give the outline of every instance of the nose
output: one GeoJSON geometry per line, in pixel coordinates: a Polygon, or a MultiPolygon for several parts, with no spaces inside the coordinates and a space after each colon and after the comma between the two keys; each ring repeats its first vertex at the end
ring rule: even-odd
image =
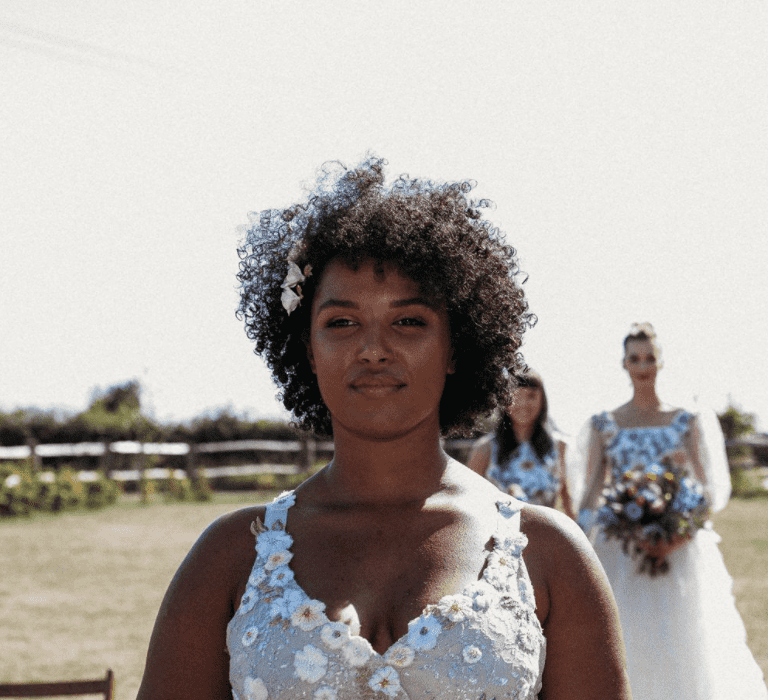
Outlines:
{"type": "Polygon", "coordinates": [[[382,331],[377,327],[371,327],[363,337],[361,346],[358,355],[358,361],[365,363],[374,363],[378,364],[385,363],[392,358],[392,353],[382,331]]]}

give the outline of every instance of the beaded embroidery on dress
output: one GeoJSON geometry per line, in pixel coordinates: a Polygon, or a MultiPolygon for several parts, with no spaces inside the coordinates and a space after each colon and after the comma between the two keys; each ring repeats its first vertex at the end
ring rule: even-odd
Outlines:
{"type": "Polygon", "coordinates": [[[285,531],[288,511],[295,501],[295,493],[283,494],[266,508],[265,529],[256,538],[257,557],[241,605],[227,627],[227,645],[230,656],[230,679],[235,700],[286,700],[305,697],[315,700],[357,700],[363,698],[407,700],[487,700],[507,698],[533,700],[540,691],[546,644],[535,610],[534,592],[521,554],[528,540],[519,530],[520,509],[509,499],[496,502],[499,518],[493,545],[480,578],[456,594],[443,597],[437,604],[427,606],[419,617],[409,623],[408,632],[380,656],[365,638],[350,634],[348,625],[327,619],[322,602],[310,598],[296,582],[290,568],[292,537],[285,531]]]}
{"type": "MultiPolygon", "coordinates": [[[[627,654],[627,666],[634,700],[729,700],[733,698],[768,700],[768,693],[761,672],[746,643],[746,631],[735,605],[731,580],[717,545],[720,539],[710,525],[696,532],[692,540],[669,556],[670,570],[653,578],[637,571],[636,562],[623,552],[619,541],[605,537],[599,528],[594,538],[594,547],[610,581],[618,607],[627,654]]],[[[624,469],[650,464],[665,456],[677,453],[689,460],[684,441],[696,416],[680,409],[668,426],[620,428],[608,411],[592,417],[591,425],[600,436],[611,480],[621,479],[624,469]]],[[[707,455],[700,452],[699,461],[706,461],[707,455]]],[[[695,473],[689,464],[689,474],[695,473]]]]}
{"type": "Polygon", "coordinates": [[[560,487],[558,459],[555,446],[540,459],[529,442],[520,443],[505,463],[499,463],[499,450],[497,440],[493,439],[491,443],[491,453],[489,465],[484,476],[503,491],[511,494],[519,499],[532,504],[553,507],[560,487]]]}

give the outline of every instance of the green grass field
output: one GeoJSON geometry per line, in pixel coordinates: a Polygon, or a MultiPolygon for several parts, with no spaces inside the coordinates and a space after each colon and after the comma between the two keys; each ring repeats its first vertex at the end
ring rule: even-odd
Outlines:
{"type": "MultiPolygon", "coordinates": [[[[32,517],[26,520],[0,521],[0,610],[0,680],[13,681],[100,677],[108,666],[116,672],[116,700],[132,700],[138,690],[146,649],[157,609],[169,580],[197,536],[215,517],[239,506],[237,497],[217,496],[215,503],[141,506],[127,501],[103,511],[32,517]]],[[[764,672],[768,674],[768,541],[768,500],[732,500],[726,510],[715,517],[715,527],[722,537],[721,550],[735,582],[734,593],[748,631],[749,644],[764,672]]],[[[242,494],[239,502],[254,498],[253,494],[242,494]]]]}

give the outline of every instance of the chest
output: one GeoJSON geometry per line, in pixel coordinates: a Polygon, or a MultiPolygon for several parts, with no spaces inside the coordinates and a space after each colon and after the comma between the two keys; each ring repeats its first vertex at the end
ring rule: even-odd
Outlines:
{"type": "Polygon", "coordinates": [[[370,514],[333,514],[305,519],[300,516],[292,518],[290,530],[293,539],[291,567],[297,583],[310,598],[323,601],[328,619],[346,622],[357,633],[371,640],[375,648],[384,649],[406,632],[408,623],[428,605],[447,595],[458,592],[481,577],[493,539],[484,518],[467,518],[439,510],[416,518],[404,516],[389,518],[386,524],[370,514]]]}
{"type": "Polygon", "coordinates": [[[685,431],[675,424],[667,426],[628,428],[620,428],[604,435],[605,454],[611,465],[614,475],[623,473],[626,469],[635,467],[639,464],[648,465],[661,459],[668,455],[674,455],[679,463],[690,463],[690,458],[685,431]]]}
{"type": "Polygon", "coordinates": [[[461,538],[450,514],[436,512],[430,528],[420,529],[403,518],[404,527],[380,532],[361,521],[352,533],[337,520],[312,517],[313,524],[326,535],[315,539],[299,518],[292,518],[287,533],[279,529],[259,536],[260,550],[241,606],[229,624],[227,633],[232,686],[240,697],[331,697],[342,700],[381,696],[401,699],[506,697],[533,698],[541,682],[545,644],[534,609],[533,593],[522,557],[525,539],[517,530],[494,534],[490,552],[482,545],[488,534],[482,526],[468,529],[461,538]],[[395,580],[409,581],[399,591],[419,595],[428,590],[437,591],[452,578],[443,575],[450,570],[469,583],[432,599],[386,638],[357,631],[334,614],[328,602],[341,604],[355,597],[363,628],[373,621],[364,602],[395,580]],[[411,549],[424,553],[424,567],[419,574],[406,574],[420,558],[397,559],[411,549]],[[463,559],[463,552],[479,544],[479,554],[471,566],[463,559]],[[457,539],[441,564],[437,549],[457,539]],[[383,554],[383,561],[393,572],[383,572],[372,562],[383,554]],[[350,561],[347,566],[333,567],[334,554],[350,561]],[[330,579],[349,578],[346,586],[337,587],[330,579]],[[335,540],[334,546],[323,546],[320,540],[335,540]],[[366,578],[365,586],[354,581],[356,577],[366,578]],[[315,592],[324,590],[326,599],[315,592]]]}

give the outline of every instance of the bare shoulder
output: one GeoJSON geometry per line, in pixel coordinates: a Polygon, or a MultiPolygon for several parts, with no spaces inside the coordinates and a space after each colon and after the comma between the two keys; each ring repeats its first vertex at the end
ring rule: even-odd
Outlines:
{"type": "Polygon", "coordinates": [[[598,561],[593,549],[587,538],[579,526],[569,517],[563,513],[552,508],[525,504],[521,514],[521,531],[526,535],[529,544],[526,548],[526,563],[535,564],[536,572],[549,579],[550,576],[561,577],[565,571],[572,570],[574,576],[588,573],[598,561]]]}
{"type": "Polygon", "coordinates": [[[619,422],[631,412],[631,401],[629,401],[612,410],[606,412],[611,415],[619,422]]]}
{"type": "Polygon", "coordinates": [[[264,507],[247,507],[222,515],[211,523],[198,538],[179,567],[168,589],[160,611],[159,619],[169,615],[182,618],[204,600],[208,615],[222,619],[233,613],[255,559],[255,528],[252,524],[264,519],[264,507]]]}
{"type": "Polygon", "coordinates": [[[613,606],[613,598],[606,577],[592,546],[583,532],[572,519],[555,509],[540,506],[524,505],[521,515],[521,530],[529,540],[523,555],[534,590],[539,618],[544,623],[557,619],[561,615],[574,613],[573,605],[581,606],[585,599],[602,599],[605,606],[613,606]]]}
{"type": "Polygon", "coordinates": [[[543,696],[569,699],[598,697],[626,700],[630,694],[625,668],[624,648],[618,616],[610,585],[591,545],[579,527],[568,517],[554,509],[526,505],[522,511],[521,528],[529,541],[523,554],[534,589],[538,614],[547,640],[547,664],[545,668],[543,696]]]}
{"type": "Polygon", "coordinates": [[[264,516],[264,508],[250,507],[231,512],[214,520],[199,537],[179,567],[167,590],[159,610],[150,641],[142,683],[138,696],[139,700],[161,697],[183,697],[193,700],[207,700],[231,697],[228,679],[228,659],[225,649],[226,626],[234,613],[255,558],[255,538],[251,531],[251,523],[264,516]],[[190,658],[197,660],[193,665],[188,662],[190,658]]]}

